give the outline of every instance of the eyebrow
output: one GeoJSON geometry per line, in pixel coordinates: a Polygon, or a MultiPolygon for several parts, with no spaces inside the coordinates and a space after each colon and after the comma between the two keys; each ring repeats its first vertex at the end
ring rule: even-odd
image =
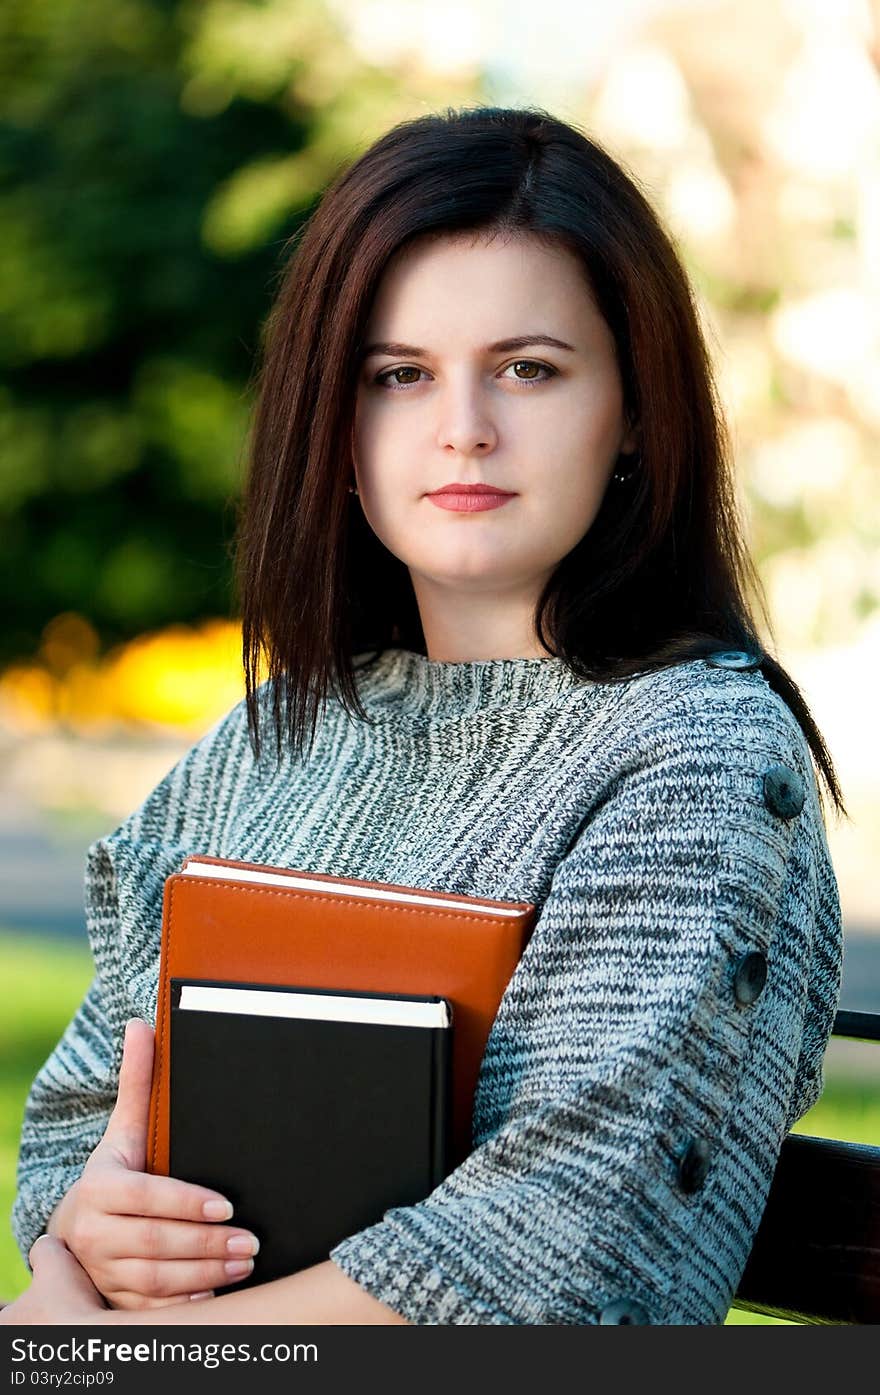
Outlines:
{"type": "MultiPolygon", "coordinates": [[[[499,340],[485,347],[485,352],[491,353],[511,351],[528,347],[532,345],[542,345],[559,348],[568,351],[575,352],[574,346],[553,336],[542,334],[532,334],[499,340]]],[[[366,346],[363,350],[361,356],[363,360],[376,355],[412,357],[430,357],[430,350],[396,341],[378,341],[366,346]]]]}

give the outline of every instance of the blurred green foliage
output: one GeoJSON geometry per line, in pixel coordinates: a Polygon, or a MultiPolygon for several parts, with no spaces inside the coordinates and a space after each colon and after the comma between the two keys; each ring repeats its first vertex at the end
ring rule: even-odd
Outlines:
{"type": "Polygon", "coordinates": [[[388,99],[392,77],[355,59],[319,0],[8,0],[0,15],[0,573],[17,605],[0,635],[0,664],[35,653],[44,623],[60,611],[83,613],[109,644],[159,625],[230,613],[230,548],[250,411],[252,369],[286,241],[308,214],[321,187],[356,150],[388,99]]]}
{"type": "Polygon", "coordinates": [[[15,1179],[23,1108],[34,1075],[50,1054],[84,996],[93,972],[93,963],[86,943],[58,938],[49,939],[26,934],[12,935],[4,929],[0,933],[0,979],[3,985],[0,1007],[0,1211],[3,1219],[0,1228],[0,1301],[9,1299],[26,1289],[29,1277],[12,1235],[9,1218],[16,1190],[15,1179]]]}

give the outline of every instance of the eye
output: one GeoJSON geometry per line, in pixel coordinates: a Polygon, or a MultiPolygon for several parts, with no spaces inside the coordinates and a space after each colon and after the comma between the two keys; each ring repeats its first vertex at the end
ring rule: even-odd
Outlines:
{"type": "Polygon", "coordinates": [[[544,378],[532,377],[522,377],[516,376],[514,380],[528,386],[541,382],[547,381],[549,377],[556,376],[556,370],[537,361],[529,360],[518,360],[508,366],[508,368],[518,369],[523,368],[534,369],[544,373],[549,376],[544,378]]]}
{"type": "Polygon", "coordinates": [[[423,371],[413,366],[403,366],[385,370],[377,375],[374,381],[376,385],[393,390],[401,390],[413,385],[411,381],[402,383],[398,381],[393,383],[390,380],[398,375],[408,373],[419,374],[423,371]]]}
{"type": "MultiPolygon", "coordinates": [[[[401,383],[399,375],[408,373],[420,375],[425,371],[412,366],[401,366],[385,370],[377,375],[374,380],[376,385],[394,391],[404,390],[417,384],[418,377],[401,383]]],[[[523,368],[534,370],[545,375],[544,377],[522,377],[516,374],[513,380],[526,386],[531,386],[540,382],[544,382],[557,375],[557,370],[549,366],[534,360],[517,360],[505,369],[503,376],[511,369],[517,370],[523,368]]]]}

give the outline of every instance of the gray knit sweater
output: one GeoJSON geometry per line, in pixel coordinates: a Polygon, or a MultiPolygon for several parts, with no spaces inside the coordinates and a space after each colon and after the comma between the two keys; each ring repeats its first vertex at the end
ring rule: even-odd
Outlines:
{"type": "MultiPolygon", "coordinates": [[[[364,1288],[416,1324],[723,1323],[754,1238],[784,1135],[822,1093],[822,1060],[839,997],[842,940],[839,899],[808,748],[794,717],[759,672],[697,659],[615,685],[578,681],[561,659],[435,662],[406,650],[388,649],[358,678],[370,725],[328,702],[310,756],[275,763],[273,739],[254,762],[242,701],[188,751],[130,817],[86,851],[85,909],[96,974],[83,1003],[32,1085],[24,1116],[12,1229],[24,1256],[104,1131],[115,1098],[125,1021],[134,1014],[155,1023],[163,882],[193,852],[538,904],[540,917],[490,1033],[475,1100],[472,1153],[423,1202],[388,1210],[381,1221],[339,1243],[329,1256],[364,1288]]],[[[259,690],[268,717],[269,683],[259,690]]]]}

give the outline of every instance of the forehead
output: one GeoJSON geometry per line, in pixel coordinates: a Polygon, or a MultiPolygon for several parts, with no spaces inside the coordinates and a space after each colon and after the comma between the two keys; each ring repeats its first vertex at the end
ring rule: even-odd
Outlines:
{"type": "Polygon", "coordinates": [[[421,237],[390,258],[376,292],[370,316],[370,337],[407,338],[422,344],[430,331],[447,334],[479,328],[481,341],[521,333],[523,324],[571,340],[601,321],[585,269],[579,259],[565,247],[528,234],[495,235],[471,233],[421,237]]]}

